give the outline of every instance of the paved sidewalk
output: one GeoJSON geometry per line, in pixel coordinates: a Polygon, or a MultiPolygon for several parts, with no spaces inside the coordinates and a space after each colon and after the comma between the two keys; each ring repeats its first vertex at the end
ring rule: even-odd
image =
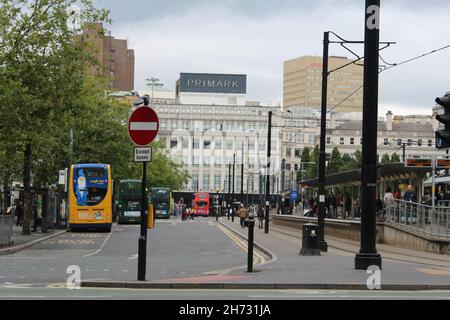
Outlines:
{"type": "MultiPolygon", "coordinates": [[[[329,245],[329,251],[321,255],[312,257],[299,255],[302,246],[301,233],[291,229],[279,227],[272,224],[267,235],[263,230],[255,229],[255,242],[276,254],[276,260],[270,263],[256,267],[259,272],[253,274],[244,282],[255,283],[278,283],[283,284],[296,283],[321,285],[326,284],[344,284],[365,285],[369,276],[366,271],[354,270],[355,253],[360,250],[357,243],[333,238],[325,238],[329,245]]],[[[428,253],[416,252],[381,245],[380,252],[383,258],[383,268],[381,274],[382,285],[415,285],[423,287],[430,286],[447,285],[450,289],[450,264],[447,256],[433,255],[428,253]],[[423,263],[407,260],[417,259],[423,263]],[[417,257],[411,257],[414,253],[417,257]],[[430,259],[431,255],[434,259],[430,259]]],[[[234,223],[222,218],[221,223],[246,238],[249,230],[240,228],[238,223],[234,223]]],[[[237,274],[234,270],[231,274],[237,274]]]]}
{"type": "Polygon", "coordinates": [[[11,254],[19,251],[39,243],[62,234],[68,231],[68,229],[60,230],[62,229],[55,229],[49,232],[42,233],[39,227],[37,232],[32,231],[30,235],[22,235],[22,226],[18,226],[14,225],[13,228],[13,244],[10,246],[5,246],[0,248],[0,255],[11,254]]]}

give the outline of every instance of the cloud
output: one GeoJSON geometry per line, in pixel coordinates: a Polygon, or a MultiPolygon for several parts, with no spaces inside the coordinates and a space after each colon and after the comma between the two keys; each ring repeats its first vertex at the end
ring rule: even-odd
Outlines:
{"type": "MultiPolygon", "coordinates": [[[[129,39],[129,46],[135,49],[136,59],[136,89],[143,88],[145,84],[144,78],[157,77],[169,88],[173,89],[180,72],[236,73],[248,75],[248,100],[277,102],[282,100],[283,76],[283,61],[304,55],[322,55],[323,31],[331,30],[349,40],[364,40],[364,1],[342,1],[338,7],[333,1],[322,1],[316,5],[303,2],[282,1],[278,7],[271,1],[263,1],[261,5],[254,4],[252,13],[252,0],[244,6],[233,0],[211,5],[203,1],[189,2],[191,6],[183,5],[176,10],[173,1],[166,6],[155,10],[159,15],[150,14],[147,19],[118,21],[111,28],[115,37],[129,39]]],[[[398,62],[421,54],[450,43],[449,10],[436,10],[441,5],[450,6],[442,1],[432,1],[428,7],[412,5],[405,1],[399,1],[382,7],[381,41],[394,41],[398,43],[382,52],[382,57],[389,61],[398,62]]],[[[380,104],[395,106],[406,111],[412,107],[432,110],[434,98],[450,90],[447,74],[450,66],[450,49],[387,71],[380,76],[380,104]]],[[[332,45],[329,54],[351,56],[348,52],[336,45],[332,45]]],[[[362,55],[364,46],[356,45],[351,48],[362,55]]]]}

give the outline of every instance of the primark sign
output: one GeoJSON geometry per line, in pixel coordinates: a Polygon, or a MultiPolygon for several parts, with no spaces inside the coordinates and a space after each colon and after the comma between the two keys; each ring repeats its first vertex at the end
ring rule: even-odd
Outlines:
{"type": "Polygon", "coordinates": [[[217,93],[240,94],[246,94],[246,75],[215,74],[203,74],[185,73],[181,73],[179,83],[179,88],[181,93],[217,93]]]}

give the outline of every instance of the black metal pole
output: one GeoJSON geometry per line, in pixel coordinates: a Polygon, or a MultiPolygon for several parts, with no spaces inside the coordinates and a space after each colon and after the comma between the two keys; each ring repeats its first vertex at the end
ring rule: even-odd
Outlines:
{"type": "Polygon", "coordinates": [[[147,232],[147,217],[146,209],[147,205],[146,194],[146,185],[147,167],[147,163],[143,161],[143,175],[142,179],[141,202],[141,221],[140,236],[138,244],[138,281],[145,281],[146,273],[146,266],[147,232]]]}
{"type": "Polygon", "coordinates": [[[355,269],[360,270],[367,270],[367,268],[374,265],[381,268],[382,260],[376,249],[376,196],[377,174],[377,132],[378,110],[379,48],[379,36],[380,32],[379,27],[380,0],[366,0],[365,23],[365,48],[364,81],[363,116],[363,137],[362,168],[361,185],[362,191],[361,238],[361,249],[355,258],[355,269]]]}
{"type": "Polygon", "coordinates": [[[241,171],[241,202],[244,202],[244,162],[242,158],[241,171]]]}
{"type": "Polygon", "coordinates": [[[252,219],[251,218],[248,222],[248,227],[249,231],[248,236],[248,261],[247,272],[253,272],[253,256],[254,236],[254,227],[255,221],[252,219]]]}
{"type": "Polygon", "coordinates": [[[318,219],[319,230],[318,241],[318,248],[322,251],[327,253],[328,247],[324,237],[325,211],[325,192],[326,148],[326,126],[327,104],[328,76],[329,75],[328,68],[329,42],[329,32],[324,32],[323,55],[323,61],[322,84],[322,94],[321,117],[320,151],[319,160],[319,202],[318,206],[319,210],[318,219]]]}
{"type": "MultiPolygon", "coordinates": [[[[235,197],[235,174],[236,156],[234,153],[233,158],[233,169],[232,186],[232,204],[234,203],[235,197]]],[[[231,219],[232,217],[232,222],[234,222],[234,208],[232,208],[232,214],[231,219]]]]}
{"type": "Polygon", "coordinates": [[[229,163],[229,167],[228,184],[228,201],[226,211],[227,209],[227,217],[229,221],[230,219],[230,212],[229,208],[231,208],[231,174],[231,163],[229,163]]]}
{"type": "Polygon", "coordinates": [[[267,155],[266,182],[265,180],[266,186],[265,198],[266,204],[265,202],[266,207],[265,218],[265,234],[269,233],[269,225],[270,203],[270,177],[271,155],[271,136],[272,120],[273,112],[269,111],[268,129],[267,150],[267,155]]]}
{"type": "Polygon", "coordinates": [[[403,149],[402,147],[403,154],[402,152],[403,163],[405,163],[406,159],[406,143],[403,143],[403,149]]]}

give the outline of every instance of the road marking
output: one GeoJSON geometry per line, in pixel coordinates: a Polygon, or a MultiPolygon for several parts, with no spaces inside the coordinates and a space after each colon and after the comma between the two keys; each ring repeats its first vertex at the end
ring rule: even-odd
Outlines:
{"type": "MultiPolygon", "coordinates": [[[[234,241],[244,252],[248,252],[248,244],[240,238],[224,227],[220,225],[216,226],[220,229],[234,241]]],[[[254,265],[258,265],[263,264],[266,262],[265,258],[255,250],[254,251],[254,265]]]]}
{"type": "Polygon", "coordinates": [[[138,258],[138,254],[136,254],[128,258],[128,260],[133,260],[138,258]]]}
{"type": "Polygon", "coordinates": [[[415,269],[418,271],[422,273],[428,274],[431,275],[435,275],[450,276],[450,270],[446,270],[428,269],[415,269]]]}
{"type": "Polygon", "coordinates": [[[101,252],[104,247],[111,236],[113,232],[110,232],[110,233],[105,239],[100,248],[96,251],[90,254],[82,256],[85,258],[85,257],[89,257],[97,254],[101,252]]]}

